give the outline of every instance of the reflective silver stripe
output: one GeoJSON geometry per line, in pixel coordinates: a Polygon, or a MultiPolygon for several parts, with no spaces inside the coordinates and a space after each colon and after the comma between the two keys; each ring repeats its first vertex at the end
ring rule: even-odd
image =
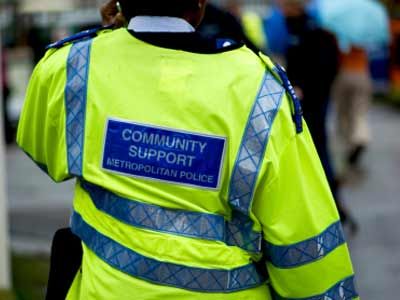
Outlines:
{"type": "Polygon", "coordinates": [[[119,220],[132,226],[184,236],[193,237],[209,240],[224,240],[225,222],[223,216],[202,213],[179,210],[174,210],[121,197],[98,186],[85,182],[81,182],[82,188],[88,192],[97,209],[98,209],[119,220]]]}
{"type": "Polygon", "coordinates": [[[170,286],[190,290],[202,292],[221,293],[229,293],[252,288],[259,286],[265,282],[265,278],[259,273],[253,264],[230,270],[214,269],[197,268],[159,261],[151,258],[146,257],[132,250],[125,247],[100,233],[86,223],[78,213],[74,213],[72,217],[71,224],[72,230],[99,258],[120,271],[138,278],[158,284],[170,286]]]}
{"type": "MultiPolygon", "coordinates": [[[[273,122],[278,112],[285,90],[282,86],[271,73],[267,73],[264,78],[259,92],[256,99],[245,130],[238,156],[231,179],[229,201],[230,205],[234,211],[233,215],[234,221],[239,227],[246,228],[253,227],[253,222],[250,217],[251,204],[253,199],[260,168],[265,154],[273,122]]],[[[261,245],[262,237],[261,233],[254,233],[258,235],[257,251],[261,251],[261,245]]]]}
{"type": "Polygon", "coordinates": [[[75,43],[71,47],[67,63],[67,81],[65,89],[66,128],[66,135],[68,162],[69,174],[75,176],[82,176],[84,139],[87,93],[88,72],[89,72],[90,53],[92,41],[91,39],[75,43]]]}
{"type": "Polygon", "coordinates": [[[212,240],[224,242],[232,246],[238,246],[249,252],[254,252],[259,246],[259,236],[252,231],[252,224],[246,227],[243,226],[244,222],[236,223],[236,218],[231,222],[227,222],[223,216],[203,213],[180,210],[174,210],[121,197],[103,188],[84,181],[80,181],[81,186],[90,196],[97,209],[102,211],[118,220],[130,225],[141,228],[183,236],[208,240],[212,240]]]}
{"type": "Polygon", "coordinates": [[[232,217],[231,221],[227,222],[226,231],[226,242],[228,245],[235,246],[239,247],[249,252],[257,253],[261,251],[262,235],[258,232],[253,231],[253,223],[248,217],[234,211],[232,217]]]}
{"type": "Polygon", "coordinates": [[[327,291],[325,293],[315,296],[308,297],[304,298],[289,298],[283,297],[277,294],[276,291],[272,290],[273,294],[273,299],[276,300],[351,300],[359,296],[356,290],[354,279],[354,276],[352,276],[340,281],[327,291]]]}
{"type": "Polygon", "coordinates": [[[279,268],[292,268],[311,263],[326,257],[330,253],[345,243],[344,233],[340,221],[338,221],[330,226],[321,234],[312,238],[292,245],[278,246],[270,243],[266,243],[266,257],[273,265],[279,268]]]}

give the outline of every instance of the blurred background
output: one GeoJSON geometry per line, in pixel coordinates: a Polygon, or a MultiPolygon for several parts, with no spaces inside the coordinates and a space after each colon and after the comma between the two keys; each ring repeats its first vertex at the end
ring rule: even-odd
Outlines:
{"type": "MultiPolygon", "coordinates": [[[[400,0],[320,0],[313,1],[291,0],[247,0],[237,1],[221,0],[212,2],[237,18],[240,33],[254,51],[262,50],[286,68],[299,96],[303,100],[304,112],[333,191],[341,211],[356,271],[359,291],[363,300],[397,299],[400,280],[400,227],[398,223],[400,212],[400,0]]],[[[68,225],[72,199],[72,182],[55,185],[14,145],[15,133],[27,86],[32,69],[44,54],[46,45],[77,32],[101,24],[99,9],[104,0],[0,0],[1,82],[2,87],[6,151],[4,174],[7,194],[6,209],[0,207],[0,236],[0,292],[0,299],[43,300],[46,287],[52,236],[57,229],[68,225]],[[4,229],[9,237],[11,275],[8,281],[7,260],[3,233],[4,229]]],[[[213,22],[209,20],[201,29],[204,34],[213,34],[218,29],[218,13],[213,22]]]]}

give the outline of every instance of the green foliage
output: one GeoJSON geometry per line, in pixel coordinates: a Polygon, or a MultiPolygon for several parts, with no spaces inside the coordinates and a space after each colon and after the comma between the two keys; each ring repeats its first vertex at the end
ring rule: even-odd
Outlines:
{"type": "Polygon", "coordinates": [[[0,300],[15,300],[15,298],[13,294],[9,291],[0,290],[0,300]]]}
{"type": "MultiPolygon", "coordinates": [[[[47,257],[32,257],[17,255],[12,256],[13,281],[14,289],[18,300],[43,300],[45,297],[46,287],[48,278],[49,268],[49,261],[47,257]]],[[[1,298],[0,296],[0,300],[4,300],[1,298]]]]}

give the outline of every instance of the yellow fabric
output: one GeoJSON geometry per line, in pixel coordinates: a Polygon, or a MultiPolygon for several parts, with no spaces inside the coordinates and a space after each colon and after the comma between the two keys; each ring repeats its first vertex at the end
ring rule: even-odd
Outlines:
{"type": "Polygon", "coordinates": [[[174,235],[170,235],[158,232],[136,228],[117,221],[111,217],[102,212],[97,210],[87,193],[77,185],[74,206],[75,211],[85,217],[85,221],[95,228],[99,232],[109,237],[115,241],[149,258],[160,259],[160,254],[162,254],[162,259],[169,262],[179,264],[183,264],[187,266],[220,269],[233,269],[248,264],[251,258],[249,254],[245,255],[242,250],[236,247],[228,247],[223,243],[182,237],[174,235]]]}
{"type": "MultiPolygon", "coordinates": [[[[312,146],[312,141],[309,135],[307,127],[305,127],[305,133],[298,135],[290,134],[295,131],[291,122],[290,105],[286,102],[282,111],[277,117],[275,121],[265,162],[265,177],[261,179],[269,184],[261,185],[254,199],[253,211],[257,219],[261,221],[265,240],[273,244],[287,246],[318,236],[328,227],[339,220],[338,214],[316,153],[312,146]]],[[[347,246],[343,245],[321,260],[297,268],[283,269],[277,268],[268,262],[267,267],[272,285],[279,295],[289,298],[303,298],[321,294],[328,290],[340,281],[354,274],[348,254],[347,246]]]]}
{"type": "MultiPolygon", "coordinates": [[[[260,59],[245,47],[218,54],[198,54],[156,47],[135,39],[124,28],[98,36],[93,42],[89,74],[83,167],[83,176],[85,180],[105,188],[123,197],[168,208],[222,215],[229,220],[231,212],[228,202],[229,184],[246,124],[266,70],[272,71],[273,63],[267,58],[260,59]],[[227,137],[228,144],[223,167],[220,190],[210,190],[119,175],[105,171],[101,167],[106,122],[109,117],[203,134],[227,137]]],[[[265,239],[278,245],[292,244],[317,235],[338,219],[337,213],[308,131],[297,136],[292,119],[291,101],[285,95],[273,126],[267,150],[258,180],[251,214],[255,230],[263,230],[265,239]]],[[[35,69],[28,91],[18,133],[18,143],[36,162],[47,167],[49,175],[57,182],[69,178],[66,153],[64,91],[66,80],[66,63],[70,45],[58,50],[51,50],[35,69]]],[[[128,226],[97,210],[78,182],[75,189],[74,208],[88,224],[104,235],[141,254],[162,261],[197,267],[229,269],[242,266],[260,258],[239,248],[227,246],[221,242],[204,241],[145,230],[128,226]]],[[[84,246],[82,273],[78,273],[67,300],[133,299],[137,300],[160,299],[232,299],[271,300],[267,284],[258,288],[229,294],[205,294],[145,282],[112,268],[84,246]]],[[[343,280],[343,275],[351,275],[351,264],[346,248],[342,247],[320,261],[301,268],[282,270],[266,265],[271,274],[273,287],[288,298],[326,290],[327,283],[343,280]],[[318,272],[331,269],[328,279],[321,280],[318,272]],[[344,266],[340,271],[331,265],[344,266]]]]}
{"type": "MultiPolygon", "coordinates": [[[[286,101],[274,122],[273,129],[271,134],[263,169],[264,178],[260,179],[267,184],[260,184],[253,202],[253,212],[257,220],[260,220],[265,240],[269,243],[280,246],[289,246],[316,237],[322,233],[330,226],[339,221],[339,216],[327,181],[308,129],[304,123],[304,132],[298,135],[295,133],[294,124],[292,120],[292,108],[288,100],[286,101]]],[[[342,280],[351,277],[354,273],[346,244],[342,245],[322,259],[299,267],[284,269],[275,267],[271,263],[267,263],[267,267],[271,280],[271,284],[276,292],[283,297],[292,298],[304,298],[322,294],[342,280]]],[[[272,63],[268,57],[261,55],[266,64],[272,67],[272,63]]]]}
{"type": "Polygon", "coordinates": [[[82,274],[78,274],[66,300],[74,300],[78,299],[85,300],[130,300],[143,299],[156,300],[160,299],[183,300],[195,300],[199,299],[210,300],[273,300],[266,285],[253,289],[232,294],[210,293],[204,293],[185,291],[172,287],[160,286],[138,279],[132,277],[121,272],[117,272],[97,257],[91,250],[84,246],[85,259],[82,266],[82,274]],[[81,276],[84,274],[89,274],[92,276],[81,276]]]}
{"type": "Polygon", "coordinates": [[[275,129],[271,134],[269,148],[264,167],[268,176],[265,180],[271,184],[261,185],[254,202],[254,211],[258,219],[263,221],[263,231],[266,240],[276,245],[288,245],[303,241],[318,235],[331,225],[339,220],[338,213],[321,165],[314,147],[309,147],[313,144],[306,126],[304,134],[294,135],[290,138],[286,138],[293,132],[292,124],[290,124],[291,116],[288,103],[286,113],[278,115],[274,123],[275,129]],[[280,201],[266,201],[267,197],[274,199],[283,199],[280,201]],[[278,134],[286,131],[286,135],[278,134]]]}
{"type": "Polygon", "coordinates": [[[292,298],[305,298],[315,295],[319,295],[324,293],[334,286],[340,281],[345,279],[353,275],[353,270],[349,262],[350,258],[349,258],[347,246],[342,245],[323,259],[317,261],[297,268],[289,269],[278,269],[268,262],[268,269],[270,276],[271,282],[276,292],[283,297],[292,298]]]}
{"type": "Polygon", "coordinates": [[[85,150],[85,158],[84,173],[87,180],[124,196],[166,207],[194,211],[213,213],[230,216],[227,200],[230,176],[234,164],[246,121],[265,72],[264,64],[259,60],[246,48],[219,54],[205,55],[159,48],[135,39],[126,30],[119,30],[111,34],[104,34],[93,42],[91,58],[91,66],[88,101],[86,120],[88,124],[105,124],[107,117],[111,116],[118,119],[127,120],[169,128],[178,128],[191,132],[228,137],[229,142],[223,172],[221,190],[215,191],[196,189],[180,185],[174,185],[153,181],[132,179],[128,177],[107,173],[99,169],[104,139],[103,127],[90,127],[86,129],[87,140],[85,150]],[[121,45],[113,47],[112,64],[105,57],[109,57],[109,44],[121,45]],[[103,99],[110,102],[106,106],[90,99],[103,99]],[[218,74],[218,80],[209,80],[211,74],[218,74]],[[126,59],[132,60],[128,66],[126,59]],[[140,74],[139,78],[131,74],[140,74]],[[223,109],[216,112],[216,107],[223,109]],[[111,74],[122,74],[115,77],[111,74]]]}
{"type": "Polygon", "coordinates": [[[17,139],[17,143],[40,165],[45,165],[49,174],[53,180],[59,182],[68,178],[68,173],[66,149],[64,94],[64,89],[66,81],[66,58],[71,47],[67,46],[58,51],[50,50],[42,60],[36,67],[31,78],[29,86],[27,90],[26,99],[20,118],[17,139]]]}

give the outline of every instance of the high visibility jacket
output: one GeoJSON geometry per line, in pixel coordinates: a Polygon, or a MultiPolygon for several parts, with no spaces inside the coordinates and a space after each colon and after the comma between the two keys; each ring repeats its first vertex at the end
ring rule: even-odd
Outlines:
{"type": "Polygon", "coordinates": [[[56,182],[76,177],[72,231],[83,240],[83,262],[68,295],[67,300],[175,299],[252,299],[356,299],[353,270],[336,208],[306,125],[302,122],[298,104],[283,71],[275,67],[267,57],[259,58],[245,47],[214,54],[200,54],[157,47],[135,38],[125,29],[105,32],[92,39],[85,35],[59,49],[50,49],[33,73],[19,125],[18,144],[56,182]]]}

